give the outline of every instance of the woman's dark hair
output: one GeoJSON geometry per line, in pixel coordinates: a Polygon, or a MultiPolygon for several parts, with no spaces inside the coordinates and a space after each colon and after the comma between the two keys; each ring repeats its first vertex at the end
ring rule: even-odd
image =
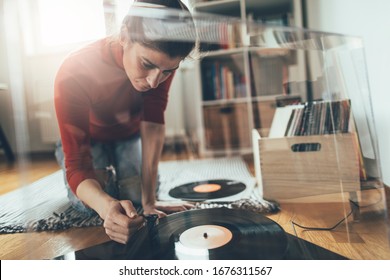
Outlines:
{"type": "Polygon", "coordinates": [[[154,49],[163,52],[172,58],[179,57],[185,58],[189,55],[196,45],[196,38],[195,25],[188,9],[180,0],[135,0],[133,5],[128,15],[123,19],[121,30],[121,40],[125,40],[134,43],[138,43],[146,47],[154,49]],[[142,8],[142,12],[135,13],[133,8],[142,8]],[[167,10],[167,13],[159,13],[165,10],[167,10]]]}

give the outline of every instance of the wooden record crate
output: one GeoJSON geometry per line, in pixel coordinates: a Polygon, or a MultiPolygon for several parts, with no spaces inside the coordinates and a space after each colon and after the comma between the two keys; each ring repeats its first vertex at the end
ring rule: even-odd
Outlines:
{"type": "Polygon", "coordinates": [[[359,153],[357,152],[356,135],[352,133],[344,133],[342,134],[321,135],[288,137],[282,138],[261,138],[258,143],[259,147],[261,174],[264,198],[277,200],[304,197],[325,194],[357,191],[360,187],[359,162],[359,153]],[[303,151],[305,147],[314,148],[313,150],[303,151]]]}

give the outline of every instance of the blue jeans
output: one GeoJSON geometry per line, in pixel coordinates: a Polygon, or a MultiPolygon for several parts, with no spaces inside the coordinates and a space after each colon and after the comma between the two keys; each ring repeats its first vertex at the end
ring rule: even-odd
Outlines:
{"type": "MultiPolygon", "coordinates": [[[[117,199],[129,199],[137,206],[141,205],[141,188],[142,184],[141,173],[142,160],[141,139],[139,135],[131,139],[107,143],[91,142],[91,149],[93,166],[99,178],[101,185],[108,194],[117,199]]],[[[64,156],[61,141],[57,141],[55,155],[58,162],[64,172],[64,178],[68,191],[68,196],[74,208],[83,213],[89,215],[93,215],[94,211],[79,200],[76,195],[72,192],[66,179],[65,172],[64,156]]]]}

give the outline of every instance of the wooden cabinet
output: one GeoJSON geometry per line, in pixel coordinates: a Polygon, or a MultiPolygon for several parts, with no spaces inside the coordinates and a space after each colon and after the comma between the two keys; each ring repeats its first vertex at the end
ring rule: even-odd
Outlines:
{"type": "Polygon", "coordinates": [[[250,127],[248,121],[248,107],[246,103],[234,103],[236,104],[212,105],[203,107],[203,114],[205,131],[206,145],[206,149],[226,149],[247,148],[251,148],[251,143],[249,140],[248,135],[250,132],[250,127]]]}
{"type": "Polygon", "coordinates": [[[276,101],[274,100],[266,100],[262,101],[252,101],[252,105],[253,121],[254,127],[260,130],[260,133],[262,137],[264,137],[268,136],[268,133],[272,123],[273,118],[276,108],[276,101]]]}

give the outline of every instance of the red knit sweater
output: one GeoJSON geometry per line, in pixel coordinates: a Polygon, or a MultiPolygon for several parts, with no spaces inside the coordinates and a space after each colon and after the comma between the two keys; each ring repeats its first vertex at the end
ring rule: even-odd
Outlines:
{"type": "Polygon", "coordinates": [[[91,139],[104,142],[126,139],[139,132],[141,120],[164,124],[164,112],[167,106],[168,92],[173,76],[164,82],[157,88],[144,93],[137,92],[128,79],[123,66],[123,50],[119,43],[106,39],[102,39],[74,52],[67,57],[59,69],[55,81],[55,105],[65,158],[66,174],[67,180],[73,192],[76,193],[77,186],[85,179],[97,179],[93,168],[90,147],[91,139]]]}

